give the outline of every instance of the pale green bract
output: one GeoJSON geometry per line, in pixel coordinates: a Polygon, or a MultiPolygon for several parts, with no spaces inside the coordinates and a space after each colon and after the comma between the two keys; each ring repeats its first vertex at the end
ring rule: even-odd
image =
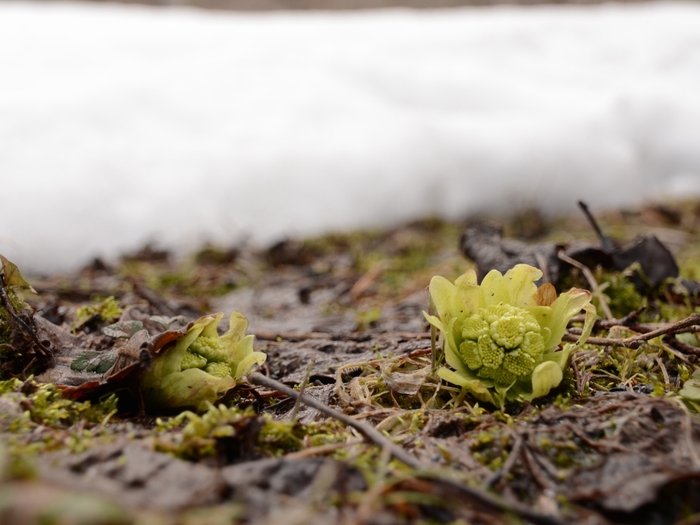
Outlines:
{"type": "Polygon", "coordinates": [[[155,358],[150,369],[145,374],[141,383],[144,401],[147,408],[158,411],[191,408],[202,411],[215,402],[249,372],[254,365],[261,365],[266,359],[266,353],[254,351],[252,335],[245,335],[248,325],[247,319],[238,312],[233,312],[230,317],[230,328],[222,337],[218,335],[217,326],[224,313],[203,317],[192,323],[184,336],[177,340],[175,345],[155,358]]]}
{"type": "Polygon", "coordinates": [[[534,267],[522,264],[516,266],[504,275],[494,269],[485,276],[481,285],[477,285],[476,273],[471,269],[453,283],[440,276],[433,277],[429,288],[431,299],[437,311],[437,316],[424,314],[429,323],[440,331],[440,341],[448,367],[438,368],[438,374],[442,379],[462,387],[478,399],[503,407],[506,400],[531,400],[548,394],[550,390],[560,384],[570,353],[585,342],[591,331],[596,318],[596,309],[590,302],[591,294],[587,290],[573,289],[557,297],[552,284],[545,284],[538,288],[535,284],[542,276],[542,272],[534,267]],[[582,335],[574,345],[567,344],[557,352],[569,320],[582,310],[586,311],[582,335]]]}

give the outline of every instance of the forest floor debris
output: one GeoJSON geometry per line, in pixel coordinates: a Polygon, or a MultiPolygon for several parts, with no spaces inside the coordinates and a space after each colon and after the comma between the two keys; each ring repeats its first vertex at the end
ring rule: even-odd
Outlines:
{"type": "MultiPolygon", "coordinates": [[[[367,232],[280,243],[263,254],[241,247],[208,248],[186,260],[175,260],[152,245],[113,268],[98,260],[76,275],[29,279],[35,291],[5,271],[2,321],[13,330],[0,334],[5,366],[0,391],[0,523],[181,524],[284,523],[620,523],[667,524],[695,522],[700,508],[694,496],[700,485],[700,391],[696,384],[700,301],[678,282],[666,282],[658,291],[642,292],[621,272],[589,268],[600,293],[593,299],[601,315],[592,338],[572,359],[561,386],[544,398],[501,410],[481,404],[433,375],[432,338],[421,312],[428,309],[427,285],[432,275],[458,276],[472,264],[460,255],[461,224],[424,221],[387,231],[367,232]],[[124,353],[124,343],[146,326],[153,333],[176,333],[201,314],[236,309],[248,316],[258,349],[269,357],[249,384],[241,383],[204,414],[148,414],[125,388],[94,390],[95,396],[77,401],[64,398],[52,381],[96,379],[124,353]],[[25,347],[35,350],[18,366],[11,353],[25,347]],[[47,357],[41,352],[59,346],[63,352],[47,357]],[[299,391],[316,403],[296,403],[299,391]],[[368,439],[363,425],[379,435],[368,439]],[[328,406],[343,416],[328,417],[328,406]]],[[[692,202],[600,215],[601,227],[621,239],[654,234],[669,247],[685,280],[700,278],[700,207],[692,202]]],[[[530,212],[504,226],[507,237],[563,244],[596,237],[583,216],[551,221],[530,212]]],[[[563,284],[591,288],[590,279],[574,267],[563,284]]],[[[134,366],[147,366],[138,347],[130,355],[134,366]]],[[[575,319],[566,337],[576,340],[580,319],[575,319]]]]}

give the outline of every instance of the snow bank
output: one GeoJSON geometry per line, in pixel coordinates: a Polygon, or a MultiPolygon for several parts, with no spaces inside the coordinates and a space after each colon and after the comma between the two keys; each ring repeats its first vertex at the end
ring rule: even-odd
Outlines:
{"type": "Polygon", "coordinates": [[[488,210],[507,212],[519,207],[538,204],[551,213],[573,210],[576,199],[586,199],[594,207],[624,204],[655,196],[700,194],[700,5],[679,3],[521,8],[513,7],[427,11],[394,10],[373,12],[240,14],[108,5],[0,3],[0,250],[23,267],[37,272],[71,269],[95,255],[113,255],[151,239],[175,248],[209,241],[230,243],[247,235],[261,244],[283,236],[392,223],[433,213],[452,218],[488,210]]]}

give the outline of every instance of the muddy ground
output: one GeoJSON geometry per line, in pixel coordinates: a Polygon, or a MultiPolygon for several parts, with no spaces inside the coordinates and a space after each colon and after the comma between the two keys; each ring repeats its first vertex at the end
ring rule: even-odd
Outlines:
{"type": "MultiPolygon", "coordinates": [[[[475,264],[463,255],[460,237],[468,224],[426,220],[385,231],[365,231],[305,240],[289,240],[259,252],[246,246],[209,247],[180,260],[151,245],[113,265],[97,260],[73,276],[25,277],[36,293],[17,290],[17,316],[25,320],[29,331],[3,317],[16,337],[2,344],[0,403],[1,455],[0,524],[48,524],[412,523],[582,523],[688,524],[700,522],[700,423],[693,400],[678,394],[690,382],[700,353],[694,333],[700,323],[690,322],[680,335],[671,334],[628,345],[614,342],[670,325],[695,313],[700,302],[691,285],[700,275],[700,204],[689,201],[597,214],[602,230],[623,245],[641,234],[654,235],[669,248],[684,280],[671,279],[641,292],[633,285],[634,274],[591,264],[600,318],[590,343],[574,354],[561,385],[543,399],[507,405],[504,410],[479,402],[432,374],[432,337],[422,314],[430,302],[426,288],[433,274],[453,279],[475,264]],[[104,382],[104,363],[112,364],[128,336],[114,333],[139,323],[153,333],[179,329],[206,313],[236,309],[248,317],[256,348],[269,356],[259,372],[375,428],[412,457],[409,465],[344,423],[274,389],[241,382],[204,415],[144,411],[138,392],[138,373],[104,382]]],[[[504,225],[503,237],[531,245],[551,241],[561,246],[599,241],[584,215],[572,210],[572,217],[550,221],[529,210],[504,225]]],[[[560,291],[574,285],[592,288],[580,269],[568,270],[557,285],[560,291]]],[[[150,367],[140,356],[131,367],[150,367]]]]}

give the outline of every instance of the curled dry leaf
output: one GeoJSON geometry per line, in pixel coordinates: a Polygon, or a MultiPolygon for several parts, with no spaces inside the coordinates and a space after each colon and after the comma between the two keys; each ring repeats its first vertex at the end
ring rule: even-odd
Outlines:
{"type": "Polygon", "coordinates": [[[382,378],[392,393],[413,396],[417,394],[423,385],[426,379],[431,373],[430,367],[420,368],[414,371],[408,373],[393,371],[391,363],[390,365],[382,368],[382,378]]]}

